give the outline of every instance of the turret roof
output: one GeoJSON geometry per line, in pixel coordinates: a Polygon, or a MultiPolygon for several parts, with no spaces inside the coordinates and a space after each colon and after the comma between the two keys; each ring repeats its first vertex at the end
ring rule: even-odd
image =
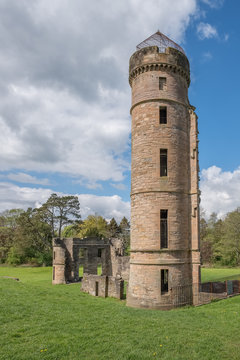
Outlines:
{"type": "Polygon", "coordinates": [[[178,50],[184,54],[185,54],[184,50],[177,44],[172,40],[165,35],[163,34],[159,31],[157,31],[157,32],[149,37],[145,40],[136,46],[137,50],[141,49],[145,47],[152,46],[158,46],[159,50],[159,52],[165,52],[165,49],[168,47],[172,47],[178,50]]]}

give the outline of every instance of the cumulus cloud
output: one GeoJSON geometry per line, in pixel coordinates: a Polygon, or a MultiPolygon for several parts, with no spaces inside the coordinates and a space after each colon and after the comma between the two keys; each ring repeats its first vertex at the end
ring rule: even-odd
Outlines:
{"type": "Polygon", "coordinates": [[[126,185],[122,183],[111,183],[110,185],[114,188],[118,189],[119,190],[126,190],[126,185]]]}
{"type": "Polygon", "coordinates": [[[25,173],[29,171],[59,172],[80,179],[88,185],[95,184],[99,181],[122,181],[130,166],[124,154],[130,150],[129,140],[130,128],[130,91],[128,83],[128,60],[137,44],[159,28],[175,40],[181,42],[191,18],[197,11],[197,0],[172,1],[158,0],[125,0],[114,2],[109,0],[95,1],[62,0],[61,2],[44,0],[28,1],[0,1],[0,92],[1,96],[0,111],[0,156],[1,170],[9,171],[13,168],[25,173]]]}
{"type": "Polygon", "coordinates": [[[203,40],[205,39],[216,38],[218,37],[218,33],[216,28],[210,24],[201,22],[201,23],[198,24],[197,28],[197,32],[199,39],[203,40]]]}
{"type": "Polygon", "coordinates": [[[34,176],[19,172],[21,173],[12,173],[5,175],[0,176],[1,178],[5,178],[16,182],[32,184],[46,185],[50,185],[50,183],[48,179],[44,178],[40,179],[34,176]]]}
{"type": "Polygon", "coordinates": [[[205,212],[208,217],[212,212],[216,212],[218,215],[218,217],[223,217],[226,213],[235,209],[240,206],[240,167],[232,172],[228,171],[223,171],[220,167],[213,166],[206,169],[202,170],[201,175],[201,181],[200,186],[202,194],[201,197],[201,205],[205,212]]]}
{"type": "Polygon", "coordinates": [[[0,196],[1,200],[0,205],[0,212],[1,212],[7,209],[21,208],[26,210],[29,206],[33,208],[38,207],[48,199],[53,192],[49,189],[35,188],[24,187],[20,187],[11,183],[5,182],[0,182],[0,196]]]}
{"type": "MultiPolygon", "coordinates": [[[[37,188],[20,187],[7,182],[0,182],[0,196],[1,200],[0,207],[0,212],[1,212],[7,209],[20,208],[26,209],[30,207],[34,208],[39,207],[48,199],[53,192],[51,189],[37,188]]],[[[123,201],[121,197],[117,195],[109,196],[100,196],[88,194],[74,194],[79,197],[80,205],[80,211],[83,220],[90,214],[98,214],[110,220],[113,216],[118,222],[125,216],[130,219],[130,203],[126,201],[123,201]]],[[[69,195],[57,192],[59,196],[69,195]]]]}
{"type": "Polygon", "coordinates": [[[122,200],[120,196],[116,195],[110,196],[100,196],[88,194],[80,194],[79,197],[81,208],[81,213],[83,218],[85,218],[89,215],[95,213],[100,215],[109,220],[113,217],[119,222],[124,216],[130,219],[130,202],[126,202],[122,200]]]}

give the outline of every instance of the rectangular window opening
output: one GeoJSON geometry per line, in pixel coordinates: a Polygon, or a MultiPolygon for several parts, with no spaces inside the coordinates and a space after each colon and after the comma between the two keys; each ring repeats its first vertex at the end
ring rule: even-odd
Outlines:
{"type": "Polygon", "coordinates": [[[84,248],[80,248],[79,251],[79,257],[82,258],[84,257],[85,253],[85,249],[84,248]]]}
{"type": "Polygon", "coordinates": [[[98,249],[98,257],[100,257],[101,259],[102,253],[102,249],[98,249]]]}
{"type": "Polygon", "coordinates": [[[102,264],[98,264],[97,269],[97,275],[101,276],[102,274],[102,264]]]}
{"type": "Polygon", "coordinates": [[[79,267],[79,276],[80,278],[83,277],[84,271],[84,267],[85,266],[81,265],[79,267]]]}
{"type": "Polygon", "coordinates": [[[160,177],[164,177],[167,176],[167,149],[160,149],[160,177]]]}
{"type": "Polygon", "coordinates": [[[166,77],[159,77],[159,90],[165,90],[166,88],[166,77]]]}
{"type": "Polygon", "coordinates": [[[55,280],[55,265],[53,268],[53,280],[55,280]]]}
{"type": "Polygon", "coordinates": [[[165,269],[161,270],[161,294],[166,294],[168,291],[168,269],[165,269]]]}
{"type": "Polygon", "coordinates": [[[53,253],[53,258],[55,261],[55,250],[53,253]]]}
{"type": "Polygon", "coordinates": [[[160,236],[161,248],[168,248],[168,210],[160,210],[160,236]]]}
{"type": "Polygon", "coordinates": [[[164,106],[160,106],[159,111],[159,119],[160,124],[167,124],[167,108],[166,106],[162,107],[164,106]]]}

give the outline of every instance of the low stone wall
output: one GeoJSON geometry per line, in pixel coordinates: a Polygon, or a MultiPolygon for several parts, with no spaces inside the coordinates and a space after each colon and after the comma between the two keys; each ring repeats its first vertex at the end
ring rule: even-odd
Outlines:
{"type": "Polygon", "coordinates": [[[107,276],[104,276],[84,274],[82,280],[82,285],[81,289],[82,291],[90,294],[93,296],[107,297],[107,276]]]}
{"type": "Polygon", "coordinates": [[[124,298],[123,297],[124,281],[111,276],[96,275],[88,274],[84,274],[82,280],[82,285],[81,290],[94,296],[108,297],[108,296],[120,299],[124,298]]]}
{"type": "Polygon", "coordinates": [[[118,279],[114,277],[110,276],[112,277],[108,277],[108,296],[111,297],[117,298],[119,299],[123,299],[124,283],[125,282],[121,279],[118,279]]]}

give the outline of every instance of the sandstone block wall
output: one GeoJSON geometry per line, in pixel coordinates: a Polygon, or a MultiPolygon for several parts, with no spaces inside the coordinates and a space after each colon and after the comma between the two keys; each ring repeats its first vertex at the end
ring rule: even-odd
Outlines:
{"type": "Polygon", "coordinates": [[[123,298],[124,282],[122,279],[118,279],[114,277],[110,276],[103,276],[87,274],[84,274],[82,281],[82,285],[81,290],[94,296],[107,297],[112,297],[116,298],[121,299],[123,298]]]}
{"type": "Polygon", "coordinates": [[[163,309],[168,309],[175,306],[172,294],[174,289],[180,286],[188,288],[182,305],[192,302],[192,294],[189,294],[189,285],[199,281],[199,222],[198,163],[197,118],[188,100],[188,88],[190,81],[189,63],[185,55],[181,51],[168,47],[164,53],[160,53],[156,45],[142,49],[134,53],[130,59],[129,76],[129,81],[132,88],[132,105],[131,109],[132,121],[131,224],[131,245],[130,272],[127,301],[129,306],[163,309]],[[161,210],[167,210],[168,214],[167,218],[168,244],[167,248],[161,248],[160,221],[161,210]],[[167,149],[167,176],[160,176],[160,149],[167,149]],[[162,270],[168,270],[168,292],[162,292],[162,270]],[[167,124],[160,123],[160,107],[166,107],[167,113],[167,124]],[[163,89],[159,85],[159,78],[165,78],[163,89]]]}

